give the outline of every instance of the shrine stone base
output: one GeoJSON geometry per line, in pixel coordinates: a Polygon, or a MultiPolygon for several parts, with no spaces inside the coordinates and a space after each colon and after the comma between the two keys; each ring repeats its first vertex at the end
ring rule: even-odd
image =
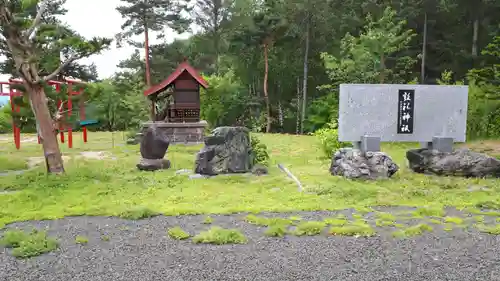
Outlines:
{"type": "Polygon", "coordinates": [[[148,127],[152,126],[156,126],[157,130],[161,130],[165,132],[168,136],[170,144],[203,144],[204,142],[205,130],[208,125],[207,121],[203,121],[191,123],[168,123],[163,121],[159,121],[153,122],[149,121],[149,122],[142,123],[142,127],[141,131],[144,132],[148,127]]]}

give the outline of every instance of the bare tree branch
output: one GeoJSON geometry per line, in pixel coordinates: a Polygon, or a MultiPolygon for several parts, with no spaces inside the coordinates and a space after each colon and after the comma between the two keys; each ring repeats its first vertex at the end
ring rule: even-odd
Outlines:
{"type": "Polygon", "coordinates": [[[39,9],[35,18],[31,26],[28,30],[26,36],[27,39],[28,37],[28,40],[39,26],[41,22],[42,17],[46,9],[48,0],[44,1],[42,1],[40,5],[40,9],[39,9]]]}
{"type": "Polygon", "coordinates": [[[77,55],[73,54],[63,63],[55,70],[50,74],[44,77],[43,80],[44,81],[48,81],[53,79],[65,68],[74,61],[80,59],[81,57],[77,55]]]}

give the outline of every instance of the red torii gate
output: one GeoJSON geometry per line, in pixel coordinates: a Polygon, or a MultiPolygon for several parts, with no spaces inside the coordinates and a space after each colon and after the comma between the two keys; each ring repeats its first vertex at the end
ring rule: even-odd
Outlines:
{"type": "MultiPolygon", "coordinates": [[[[60,93],[61,89],[61,85],[65,84],[68,85],[68,100],[66,105],[68,116],[72,116],[73,104],[70,97],[82,94],[84,89],[73,90],[73,85],[84,85],[85,82],[73,79],[65,78],[63,82],[50,80],[48,84],[55,87],[56,92],[60,93]]],[[[9,96],[9,100],[12,112],[18,113],[21,108],[13,103],[13,98],[22,95],[22,93],[10,86],[17,84],[22,84],[22,79],[9,79],[9,82],[0,82],[0,96],[9,96]],[[4,91],[4,86],[9,86],[9,92],[4,91]]],[[[16,149],[20,150],[20,128],[18,128],[13,119],[12,126],[16,149]]],[[[68,147],[72,148],[73,144],[72,127],[66,125],[68,134],[68,147]]],[[[80,98],[80,119],[85,121],[85,111],[84,100],[80,98]]],[[[61,122],[59,127],[60,133],[60,139],[63,144],[65,141],[64,131],[65,127],[61,122]]],[[[58,100],[57,106],[60,114],[64,113],[65,107],[62,100],[58,100]]],[[[83,139],[86,144],[87,141],[87,130],[86,126],[82,126],[83,135],[83,139]]],[[[40,145],[40,137],[38,134],[38,142],[40,145]]]]}

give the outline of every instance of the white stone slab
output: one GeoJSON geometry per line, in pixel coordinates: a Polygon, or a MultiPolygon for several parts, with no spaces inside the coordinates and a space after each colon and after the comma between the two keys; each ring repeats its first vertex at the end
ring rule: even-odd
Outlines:
{"type": "Polygon", "coordinates": [[[388,142],[394,141],[399,142],[431,142],[433,137],[452,137],[455,142],[466,142],[466,129],[468,94],[468,86],[415,85],[385,84],[341,84],[340,89],[339,114],[339,141],[354,142],[359,141],[362,135],[381,137],[381,141],[388,142]],[[399,90],[415,90],[413,134],[398,134],[398,96],[399,90]]]}

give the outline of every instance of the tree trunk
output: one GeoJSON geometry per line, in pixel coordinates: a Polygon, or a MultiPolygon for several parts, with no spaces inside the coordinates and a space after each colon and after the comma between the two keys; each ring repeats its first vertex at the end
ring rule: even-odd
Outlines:
{"type": "Polygon", "coordinates": [[[29,95],[29,97],[35,117],[39,125],[39,133],[44,152],[44,154],[47,166],[47,171],[50,173],[60,174],[64,172],[62,156],[58,145],[57,136],[54,131],[54,124],[48,108],[47,99],[42,85],[33,85],[25,81],[24,83],[29,95]]]}
{"type": "MultiPolygon", "coordinates": [[[[308,71],[308,64],[309,48],[310,40],[309,35],[310,37],[309,30],[309,18],[308,18],[306,22],[305,47],[304,57],[303,68],[303,86],[302,95],[303,93],[302,102],[302,110],[300,118],[301,118],[300,127],[300,134],[303,134],[304,130],[304,123],[306,110],[307,98],[307,93],[308,71]]],[[[305,16],[309,17],[309,15],[305,16]]]]}
{"type": "MultiPolygon", "coordinates": [[[[149,48],[149,32],[148,27],[145,23],[144,27],[145,41],[145,69],[146,83],[148,89],[152,86],[151,79],[150,71],[149,48]]],[[[150,120],[155,122],[156,118],[155,104],[153,100],[151,100],[150,120]]]]}
{"type": "Polygon", "coordinates": [[[424,23],[423,42],[422,49],[421,68],[421,84],[425,84],[425,69],[426,57],[427,33],[427,26],[428,22],[427,17],[427,13],[425,13],[424,16],[424,23]]]}
{"type": "Polygon", "coordinates": [[[266,133],[269,133],[271,130],[271,124],[272,126],[271,118],[271,114],[270,103],[268,93],[268,49],[269,47],[267,41],[264,45],[264,53],[265,71],[264,76],[263,87],[264,97],[266,105],[266,118],[267,122],[266,127],[266,133]]]}
{"type": "Polygon", "coordinates": [[[478,39],[479,27],[479,19],[477,16],[474,20],[473,27],[473,34],[472,51],[472,55],[473,59],[477,58],[478,54],[478,48],[477,43],[478,39]]]}

